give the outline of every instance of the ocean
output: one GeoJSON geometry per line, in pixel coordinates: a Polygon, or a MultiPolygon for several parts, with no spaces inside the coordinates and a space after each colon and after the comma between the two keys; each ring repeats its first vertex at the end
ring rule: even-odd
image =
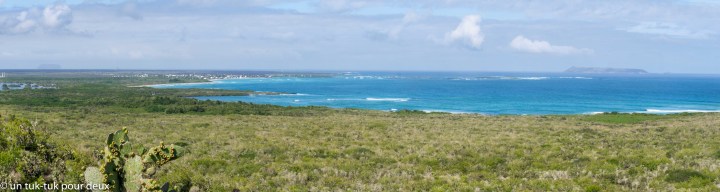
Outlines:
{"type": "Polygon", "coordinates": [[[336,108],[355,108],[391,111],[407,109],[431,112],[476,113],[492,115],[505,114],[525,115],[548,114],[590,114],[604,112],[647,113],[720,112],[720,76],[708,75],[667,75],[663,74],[627,75],[548,73],[425,72],[344,72],[331,77],[314,77],[310,78],[290,77],[257,78],[216,80],[210,83],[153,85],[157,88],[199,88],[260,91],[287,93],[278,95],[230,96],[196,97],[201,100],[238,101],[287,106],[326,106],[336,108]]]}

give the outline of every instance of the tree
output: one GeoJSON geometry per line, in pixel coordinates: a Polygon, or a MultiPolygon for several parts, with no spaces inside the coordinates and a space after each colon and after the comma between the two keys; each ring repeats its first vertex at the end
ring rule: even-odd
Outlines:
{"type": "Polygon", "coordinates": [[[3,84],[1,89],[0,90],[6,91],[4,90],[9,90],[9,88],[7,84],[3,84]]]}

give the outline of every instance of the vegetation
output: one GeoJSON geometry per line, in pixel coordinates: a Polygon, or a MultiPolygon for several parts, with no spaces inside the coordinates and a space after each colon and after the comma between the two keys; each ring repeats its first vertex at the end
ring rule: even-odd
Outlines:
{"type": "Polygon", "coordinates": [[[71,151],[48,140],[48,136],[36,123],[32,123],[26,119],[18,118],[12,115],[0,116],[0,178],[7,183],[27,183],[29,184],[38,183],[42,184],[47,183],[78,182],[77,172],[78,162],[74,162],[74,155],[71,151]]]}
{"type": "Polygon", "coordinates": [[[148,178],[153,176],[158,168],[182,156],[185,152],[184,148],[175,145],[165,146],[162,142],[159,146],[147,149],[140,145],[133,145],[129,138],[127,129],[125,128],[109,135],[106,141],[104,151],[102,151],[103,159],[98,167],[89,167],[85,170],[84,175],[86,183],[93,184],[108,184],[109,190],[114,191],[175,191],[181,189],[177,186],[172,190],[170,190],[167,183],[162,186],[158,184],[156,180],[148,178]]]}
{"type": "MultiPolygon", "coordinates": [[[[289,107],[194,100],[186,90],[127,87],[124,82],[104,79],[88,80],[89,84],[53,79],[62,89],[54,90],[29,90],[0,92],[0,114],[16,114],[38,120],[51,136],[46,141],[61,146],[73,146],[73,158],[65,158],[65,182],[81,180],[79,166],[94,166],[93,158],[101,156],[96,150],[107,147],[107,134],[117,127],[131,127],[134,133],[133,143],[173,143],[191,152],[156,170],[154,176],[159,183],[177,184],[182,192],[192,186],[203,191],[317,191],[567,191],[718,191],[720,187],[720,113],[661,115],[619,114],[544,116],[488,116],[468,114],[425,113],[420,111],[387,112],[319,107],[289,107]]],[[[2,154],[20,154],[21,148],[3,149],[2,154]]],[[[220,93],[215,90],[190,90],[199,93],[220,93]]],[[[4,170],[16,168],[3,160],[4,170]]]]}
{"type": "Polygon", "coordinates": [[[633,123],[638,123],[655,120],[668,119],[689,116],[697,114],[698,113],[684,113],[661,115],[655,114],[651,114],[635,113],[627,114],[621,113],[614,112],[610,113],[606,113],[594,115],[585,116],[584,120],[588,121],[597,122],[618,124],[633,123]]]}

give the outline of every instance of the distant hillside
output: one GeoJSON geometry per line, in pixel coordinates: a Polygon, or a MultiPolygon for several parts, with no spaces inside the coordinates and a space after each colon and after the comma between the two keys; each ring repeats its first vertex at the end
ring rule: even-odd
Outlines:
{"type": "Polygon", "coordinates": [[[564,72],[569,73],[603,73],[622,74],[647,74],[648,72],[642,69],[617,68],[606,68],[584,67],[574,67],[574,66],[570,68],[564,71],[564,72]]]}

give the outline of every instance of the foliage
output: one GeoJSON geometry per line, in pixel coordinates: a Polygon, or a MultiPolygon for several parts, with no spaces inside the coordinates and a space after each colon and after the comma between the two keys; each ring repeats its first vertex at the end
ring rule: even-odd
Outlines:
{"type": "Polygon", "coordinates": [[[109,135],[105,143],[105,147],[103,152],[103,159],[98,167],[88,167],[85,172],[85,181],[89,184],[109,184],[111,191],[168,191],[168,184],[161,186],[152,177],[160,167],[182,156],[186,152],[183,147],[173,145],[167,146],[162,143],[158,146],[146,150],[143,146],[133,144],[129,138],[127,129],[125,128],[109,135]]]}
{"type": "Polygon", "coordinates": [[[72,152],[56,145],[48,140],[48,135],[38,127],[36,123],[32,123],[28,120],[9,115],[4,116],[0,115],[0,156],[0,177],[4,180],[1,182],[14,183],[34,183],[43,184],[56,182],[57,183],[68,181],[76,181],[76,178],[66,176],[66,173],[70,172],[65,165],[67,161],[73,161],[73,156],[72,152]]]}
{"type": "Polygon", "coordinates": [[[420,110],[412,110],[402,109],[404,110],[399,110],[394,112],[394,113],[402,115],[416,115],[433,114],[449,114],[451,113],[441,112],[428,112],[420,110]]]}
{"type": "Polygon", "coordinates": [[[632,113],[629,114],[625,113],[621,113],[613,112],[611,113],[605,113],[593,115],[589,115],[584,118],[584,120],[593,122],[610,123],[617,124],[638,123],[655,120],[670,119],[687,116],[694,115],[691,113],[667,114],[654,114],[632,113]]]}
{"type": "Polygon", "coordinates": [[[706,176],[699,172],[692,170],[680,169],[678,170],[672,170],[668,171],[667,176],[665,180],[669,182],[685,182],[689,180],[694,178],[703,179],[707,179],[707,176],[706,176]]]}
{"type": "Polygon", "coordinates": [[[84,115],[80,114],[81,109],[69,110],[42,108],[32,111],[12,107],[12,111],[24,111],[24,116],[37,116],[48,121],[54,136],[73,146],[89,146],[83,152],[100,147],[101,139],[109,131],[106,127],[129,126],[134,127],[133,143],[156,143],[162,141],[185,141],[184,147],[193,152],[158,170],[155,176],[159,183],[188,183],[207,191],[254,191],[301,190],[414,191],[442,190],[447,191],[479,190],[484,191],[593,191],[599,187],[604,191],[660,191],[683,188],[695,191],[715,191],[719,172],[720,160],[715,156],[720,147],[719,114],[701,114],[670,119],[648,120],[641,124],[601,124],[585,121],[585,116],[495,116],[439,114],[411,115],[366,111],[350,114],[339,113],[328,115],[285,116],[172,114],[139,112],[123,112],[113,108],[95,109],[84,115]],[[705,179],[692,177],[686,181],[676,182],[666,181],[671,170],[692,170],[704,174],[705,179]]]}

